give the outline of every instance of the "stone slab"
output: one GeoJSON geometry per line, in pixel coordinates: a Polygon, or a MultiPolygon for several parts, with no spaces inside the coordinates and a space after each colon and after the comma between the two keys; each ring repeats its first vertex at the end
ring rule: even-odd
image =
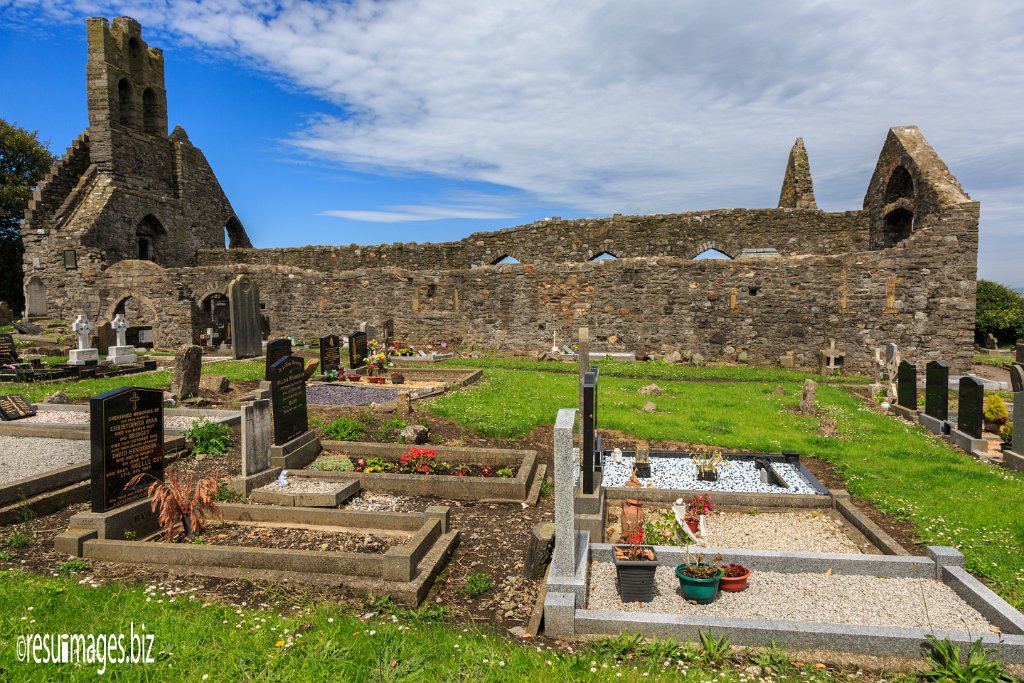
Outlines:
{"type": "Polygon", "coordinates": [[[90,362],[98,362],[99,358],[99,353],[98,349],[92,348],[86,349],[72,349],[69,354],[68,365],[84,365],[90,362]]]}
{"type": "Polygon", "coordinates": [[[920,424],[930,431],[937,434],[947,436],[949,435],[951,428],[950,423],[945,420],[940,420],[921,412],[918,417],[920,424]]]}
{"type": "Polygon", "coordinates": [[[1012,470],[1024,472],[1024,454],[1018,453],[1015,451],[1003,451],[1003,466],[1012,470]]]}
{"type": "Polygon", "coordinates": [[[980,453],[982,454],[988,452],[988,440],[975,438],[968,434],[957,429],[951,428],[949,434],[950,438],[956,446],[970,454],[980,453]]]}

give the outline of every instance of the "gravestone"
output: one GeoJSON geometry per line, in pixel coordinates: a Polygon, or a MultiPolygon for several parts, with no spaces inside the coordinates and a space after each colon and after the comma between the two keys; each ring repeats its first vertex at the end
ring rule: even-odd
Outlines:
{"type": "Polygon", "coordinates": [[[890,342],[885,345],[884,379],[886,386],[887,398],[890,403],[896,400],[897,394],[896,380],[898,372],[898,367],[901,359],[898,347],[895,343],[890,342]]]}
{"type": "Polygon", "coordinates": [[[812,380],[807,379],[804,384],[799,405],[799,410],[802,415],[813,416],[817,415],[816,400],[816,393],[817,383],[812,380]]]}
{"type": "Polygon", "coordinates": [[[16,346],[12,335],[8,333],[0,333],[0,363],[6,364],[19,362],[16,346]]]}
{"type": "Polygon", "coordinates": [[[597,422],[598,412],[597,407],[598,369],[595,365],[584,377],[583,401],[581,418],[582,426],[582,488],[584,494],[594,494],[594,474],[596,466],[597,450],[599,446],[597,434],[597,422]]]}
{"type": "Polygon", "coordinates": [[[299,357],[290,355],[276,361],[270,368],[271,395],[273,418],[274,444],[279,446],[308,431],[308,424],[306,390],[303,360],[299,357]]]}
{"type": "Polygon", "coordinates": [[[949,394],[949,364],[941,360],[929,362],[926,366],[926,404],[925,411],[926,415],[940,421],[947,421],[949,416],[948,410],[949,394]]]}
{"type": "Polygon", "coordinates": [[[256,357],[260,355],[262,350],[262,334],[260,313],[259,290],[255,282],[245,275],[239,275],[229,285],[228,289],[232,342],[232,354],[235,359],[256,357]]]}
{"type": "Polygon", "coordinates": [[[262,399],[243,404],[242,409],[241,425],[242,477],[250,477],[266,470],[270,467],[271,427],[271,400],[262,399]]]}
{"type": "Polygon", "coordinates": [[[583,405],[583,386],[585,376],[590,366],[589,359],[590,337],[589,332],[589,328],[584,327],[578,329],[578,340],[579,348],[577,360],[578,366],[578,404],[581,410],[583,405]]]}
{"type": "Polygon", "coordinates": [[[154,345],[153,336],[153,330],[152,326],[130,326],[125,331],[125,345],[134,348],[141,348],[152,349],[154,345]]]}
{"type": "Polygon", "coordinates": [[[7,421],[20,419],[34,416],[38,413],[31,403],[21,394],[8,395],[0,396],[0,419],[7,421]]]}
{"type": "Polygon", "coordinates": [[[1013,393],[1024,392],[1024,365],[1018,364],[1013,364],[1010,369],[1010,379],[1011,389],[1013,393]]]}
{"type": "Polygon", "coordinates": [[[1015,359],[1016,363],[1020,364],[1024,364],[1024,342],[1020,342],[1016,344],[1015,351],[1015,359]]]}
{"type": "Polygon", "coordinates": [[[20,334],[31,335],[38,335],[44,333],[44,328],[34,323],[28,322],[13,322],[12,325],[15,331],[19,332],[20,334]]]}
{"type": "Polygon", "coordinates": [[[270,381],[270,368],[277,360],[291,354],[292,348],[292,341],[288,338],[278,338],[268,342],[266,347],[265,368],[265,380],[270,381]]]}
{"type": "Polygon", "coordinates": [[[0,325],[7,325],[12,323],[13,319],[13,312],[9,304],[4,301],[0,301],[0,325]]]}
{"type": "Polygon", "coordinates": [[[898,367],[897,374],[897,404],[902,407],[907,409],[913,411],[918,409],[917,383],[917,370],[916,365],[913,361],[907,360],[902,360],[898,367]]]}
{"type": "Polygon", "coordinates": [[[383,321],[383,341],[386,347],[394,340],[394,320],[390,318],[383,321]]]}
{"type": "Polygon", "coordinates": [[[554,433],[555,505],[555,544],[550,571],[552,577],[575,577],[577,567],[574,488],[573,483],[578,465],[574,452],[573,438],[575,411],[567,409],[558,410],[554,433]]]}
{"type": "Polygon", "coordinates": [[[202,348],[195,345],[183,345],[176,351],[170,392],[180,400],[198,396],[202,364],[202,348]]]}
{"type": "Polygon", "coordinates": [[[369,353],[368,348],[367,333],[363,331],[357,331],[350,334],[348,338],[349,358],[349,367],[354,370],[364,366],[369,353]]]}
{"type": "Polygon", "coordinates": [[[958,429],[972,438],[981,440],[982,434],[984,395],[984,386],[977,378],[967,376],[960,379],[959,388],[958,429]]]}
{"type": "Polygon", "coordinates": [[[126,339],[126,332],[129,327],[128,323],[124,315],[119,313],[110,324],[113,331],[116,336],[116,341],[115,345],[108,347],[108,360],[113,361],[117,365],[132,363],[136,361],[137,357],[134,346],[128,345],[126,339]]]}
{"type": "Polygon", "coordinates": [[[72,328],[76,334],[78,342],[78,349],[71,349],[68,363],[71,365],[78,365],[95,364],[99,358],[99,353],[97,349],[89,346],[91,333],[95,328],[94,324],[90,321],[87,315],[83,314],[76,317],[72,325],[72,328]]]}
{"type": "Polygon", "coordinates": [[[319,353],[320,355],[320,370],[321,374],[325,374],[331,371],[340,371],[340,341],[337,335],[330,334],[320,337],[319,353]]]}
{"type": "Polygon", "coordinates": [[[163,458],[164,450],[163,392],[157,389],[124,387],[90,398],[91,474],[92,512],[101,513],[143,498],[153,480],[163,480],[164,470],[163,458]],[[145,479],[126,491],[126,483],[140,473],[148,473],[154,479],[145,479]]]}

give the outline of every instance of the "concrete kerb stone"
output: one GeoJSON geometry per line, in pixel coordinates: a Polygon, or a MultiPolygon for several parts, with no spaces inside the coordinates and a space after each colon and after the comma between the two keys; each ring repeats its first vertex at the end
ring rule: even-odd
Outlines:
{"type": "Polygon", "coordinates": [[[545,635],[553,637],[571,637],[575,635],[575,620],[577,611],[575,604],[576,596],[572,593],[553,593],[553,589],[549,584],[544,603],[544,629],[545,635]]]}
{"type": "Polygon", "coordinates": [[[254,490],[264,487],[277,479],[283,468],[277,467],[245,477],[241,476],[232,477],[228,482],[228,486],[230,490],[244,497],[249,497],[254,490]]]}
{"type": "Polygon", "coordinates": [[[83,481],[71,485],[49,490],[5,506],[0,507],[0,525],[12,524],[23,521],[27,509],[37,516],[52,514],[73,504],[88,502],[91,498],[91,488],[88,481],[83,481]]]}
{"type": "Polygon", "coordinates": [[[925,550],[926,556],[932,560],[935,566],[935,579],[943,580],[943,569],[947,567],[957,567],[961,568],[965,567],[965,556],[954,547],[946,546],[927,546],[925,550]]]}
{"type": "Polygon", "coordinates": [[[1024,634],[1024,616],[1017,610],[970,574],[961,566],[947,566],[942,567],[942,580],[951,588],[968,604],[975,609],[993,625],[1001,629],[1003,633],[1024,634]]]}
{"type": "Polygon", "coordinates": [[[921,411],[918,418],[921,425],[933,433],[943,436],[948,436],[950,432],[951,427],[948,421],[938,419],[930,416],[921,411]]]}
{"type": "Polygon", "coordinates": [[[949,432],[949,438],[957,447],[977,458],[979,454],[987,453],[988,448],[988,442],[984,439],[977,439],[962,431],[951,428],[949,432]]]}
{"type": "Polygon", "coordinates": [[[576,572],[577,564],[575,522],[575,491],[574,484],[579,463],[579,459],[573,441],[576,413],[575,409],[562,409],[558,411],[554,431],[555,522],[556,530],[550,582],[557,578],[572,577],[576,572]]]}
{"type": "Polygon", "coordinates": [[[892,403],[889,408],[890,413],[915,424],[919,422],[920,414],[924,411],[914,410],[910,409],[895,403],[892,403]]]}
{"type": "Polygon", "coordinates": [[[1018,453],[1014,451],[1003,451],[1003,465],[1005,468],[1017,471],[1024,471],[1024,454],[1018,453]]]}
{"type": "MultiPolygon", "coordinates": [[[[264,489],[264,486],[273,482],[277,475],[275,475],[260,487],[252,490],[249,496],[252,501],[267,504],[297,507],[318,507],[335,508],[359,492],[360,486],[357,480],[342,482],[338,491],[321,493],[305,492],[290,493],[285,490],[264,489]]],[[[272,469],[270,473],[279,473],[280,469],[272,469]]]]}
{"type": "Polygon", "coordinates": [[[312,463],[323,449],[319,439],[314,431],[310,430],[283,444],[270,446],[270,461],[271,467],[277,467],[288,470],[300,469],[312,463]]]}
{"type": "Polygon", "coordinates": [[[910,554],[902,545],[886,532],[854,504],[850,495],[845,489],[830,490],[835,509],[851,524],[859,531],[877,548],[887,555],[906,555],[910,554]]]}
{"type": "MultiPolygon", "coordinates": [[[[832,499],[829,495],[809,494],[758,493],[736,492],[722,492],[714,491],[713,496],[716,505],[743,508],[755,507],[759,509],[778,508],[812,508],[833,507],[832,499]]],[[[607,502],[636,499],[645,502],[672,503],[678,498],[686,498],[706,492],[701,490],[633,488],[627,487],[604,487],[607,502]]]]}
{"type": "Polygon", "coordinates": [[[382,578],[389,580],[402,581],[410,581],[415,574],[418,564],[441,535],[441,522],[435,518],[428,518],[410,540],[400,546],[393,546],[384,553],[384,561],[382,578]]]}

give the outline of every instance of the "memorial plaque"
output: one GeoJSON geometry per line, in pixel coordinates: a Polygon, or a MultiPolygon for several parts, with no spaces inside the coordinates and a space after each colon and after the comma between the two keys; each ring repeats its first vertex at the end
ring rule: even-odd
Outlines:
{"type": "Polygon", "coordinates": [[[232,354],[235,359],[257,357],[262,353],[262,328],[258,286],[248,276],[240,275],[230,282],[228,289],[232,342],[232,354]]]}
{"type": "Polygon", "coordinates": [[[336,335],[331,334],[322,336],[320,339],[319,351],[320,355],[320,371],[323,375],[331,371],[339,371],[341,366],[340,363],[340,338],[336,335]]]}
{"type": "Polygon", "coordinates": [[[273,419],[274,445],[281,445],[308,431],[307,403],[303,358],[290,355],[276,361],[270,368],[271,396],[273,419]]]}
{"type": "Polygon", "coordinates": [[[948,420],[949,415],[948,411],[949,395],[949,366],[947,362],[939,360],[929,362],[926,366],[926,402],[925,411],[927,415],[935,419],[943,421],[948,420]]]}
{"type": "Polygon", "coordinates": [[[18,362],[18,355],[12,334],[7,333],[0,333],[0,363],[11,363],[18,362]]]}
{"type": "Polygon", "coordinates": [[[918,405],[917,400],[917,370],[916,365],[913,361],[907,360],[903,360],[899,365],[897,373],[897,404],[909,410],[917,410],[918,405]]]}
{"type": "Polygon", "coordinates": [[[349,352],[350,368],[354,370],[367,364],[365,359],[368,357],[368,341],[367,334],[361,331],[357,331],[350,334],[348,338],[349,344],[349,352]]]}
{"type": "Polygon", "coordinates": [[[154,479],[145,478],[138,484],[126,490],[127,482],[140,473],[148,473],[157,480],[164,480],[164,443],[163,392],[158,389],[124,387],[90,398],[92,512],[102,513],[143,498],[154,479]]]}
{"type": "Polygon", "coordinates": [[[34,416],[38,413],[31,403],[21,394],[0,396],[0,419],[8,421],[34,416]]]}
{"type": "Polygon", "coordinates": [[[265,372],[265,380],[270,381],[270,369],[272,365],[280,359],[291,354],[292,348],[292,344],[290,338],[280,338],[269,341],[266,347],[265,372]]]}
{"type": "Polygon", "coordinates": [[[960,379],[959,388],[958,429],[973,438],[982,439],[983,410],[984,398],[984,386],[978,378],[966,376],[960,379]]]}

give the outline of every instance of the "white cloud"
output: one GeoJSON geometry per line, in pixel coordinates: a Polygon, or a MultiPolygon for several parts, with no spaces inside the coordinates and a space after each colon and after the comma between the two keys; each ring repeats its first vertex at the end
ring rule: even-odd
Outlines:
{"type": "MultiPolygon", "coordinates": [[[[204,2],[72,2],[59,10],[62,16],[129,13],[151,29],[171,34],[186,45],[209,49],[258,65],[338,106],[288,137],[295,147],[359,169],[398,169],[494,183],[519,189],[537,199],[590,214],[663,212],[715,207],[775,205],[789,147],[798,135],[806,140],[820,206],[832,210],[857,209],[888,127],[917,123],[972,196],[985,203],[988,192],[1003,193],[1008,177],[1020,184],[1024,135],[1018,116],[1024,105],[1024,6],[997,0],[829,3],[818,0],[780,0],[771,3],[578,0],[517,0],[516,4],[467,0],[412,0],[335,2],[216,0],[204,2]]],[[[1024,201],[1003,195],[999,214],[1021,215],[1024,201]]],[[[51,8],[57,3],[14,0],[13,8],[51,8]]],[[[389,210],[375,213],[380,220],[418,211],[389,210]]]]}
{"type": "Polygon", "coordinates": [[[515,214],[478,208],[454,206],[430,205],[398,205],[382,210],[325,210],[321,215],[336,217],[359,221],[390,223],[428,221],[451,219],[503,219],[512,218],[515,214]]]}

